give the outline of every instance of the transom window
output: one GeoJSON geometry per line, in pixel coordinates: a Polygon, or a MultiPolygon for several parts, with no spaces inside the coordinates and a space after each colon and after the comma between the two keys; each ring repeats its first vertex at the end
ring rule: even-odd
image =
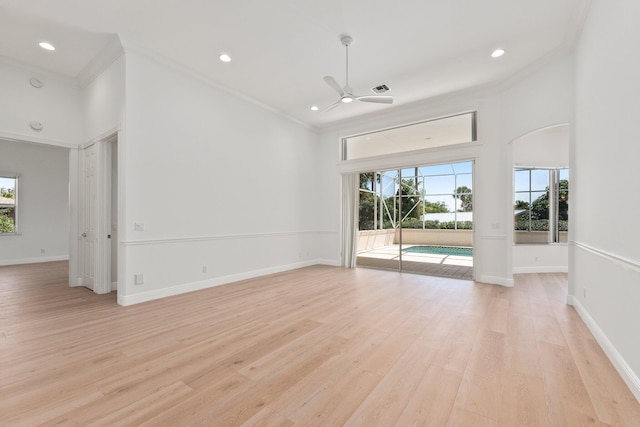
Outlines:
{"type": "Polygon", "coordinates": [[[470,112],[426,121],[361,135],[344,138],[342,142],[342,160],[352,160],[366,158],[446,146],[476,141],[476,112],[470,112]]]}

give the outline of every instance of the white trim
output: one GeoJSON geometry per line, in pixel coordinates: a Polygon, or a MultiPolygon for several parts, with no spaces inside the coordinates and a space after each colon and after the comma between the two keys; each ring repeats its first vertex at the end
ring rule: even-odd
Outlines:
{"type": "MultiPolygon", "coordinates": [[[[224,235],[200,236],[184,237],[165,239],[130,240],[120,242],[120,245],[124,246],[145,245],[170,244],[175,243],[198,242],[225,240],[250,239],[259,238],[285,237],[289,237],[305,235],[324,234],[328,234],[328,232],[305,231],[300,232],[285,232],[263,233],[246,234],[224,235]]],[[[338,233],[330,232],[329,234],[337,234],[338,233]]]]}
{"type": "Polygon", "coordinates": [[[569,244],[592,253],[607,259],[617,265],[622,267],[626,269],[631,269],[640,272],[640,262],[610,252],[604,251],[588,245],[575,241],[571,241],[569,244]]]}
{"type": "Polygon", "coordinates": [[[37,137],[32,135],[23,135],[11,133],[10,132],[0,131],[0,139],[16,142],[22,142],[42,144],[61,147],[70,149],[77,148],[77,144],[65,142],[57,140],[46,138],[37,137]]]}
{"type": "Polygon", "coordinates": [[[161,289],[129,295],[118,295],[117,300],[118,304],[125,306],[131,305],[162,298],[214,287],[244,280],[287,271],[319,264],[314,260],[297,263],[273,267],[241,273],[195,282],[187,283],[161,289]]]}
{"type": "Polygon", "coordinates": [[[58,261],[65,261],[69,260],[69,255],[62,255],[60,256],[52,256],[46,257],[28,258],[16,259],[0,260],[0,266],[4,266],[25,264],[40,263],[58,261]]]}
{"type": "Polygon", "coordinates": [[[573,306],[611,362],[614,366],[637,400],[640,402],[640,379],[628,364],[595,321],[577,298],[572,295],[568,295],[567,300],[567,304],[573,306]]]}
{"type": "Polygon", "coordinates": [[[48,69],[40,67],[12,58],[6,56],[0,55],[0,63],[17,68],[21,68],[22,70],[37,74],[40,76],[44,76],[53,78],[77,88],[79,87],[78,83],[75,78],[63,73],[52,71],[48,69]]]}
{"type": "Polygon", "coordinates": [[[120,131],[120,125],[116,126],[103,132],[90,140],[85,142],[78,145],[77,149],[85,149],[93,145],[98,142],[105,142],[107,143],[116,142],[120,131]]]}
{"type": "Polygon", "coordinates": [[[209,76],[197,70],[157,52],[147,48],[143,47],[125,39],[120,39],[125,53],[132,53],[140,56],[157,64],[176,71],[186,76],[199,81],[207,85],[223,91],[288,120],[312,131],[318,134],[318,128],[300,120],[284,112],[266,104],[222,84],[214,80],[209,76]]]}
{"type": "Polygon", "coordinates": [[[520,274],[541,273],[568,273],[568,266],[535,266],[533,267],[513,267],[513,274],[520,274]]]}
{"type": "Polygon", "coordinates": [[[337,267],[340,267],[341,265],[341,260],[339,259],[332,259],[334,260],[328,259],[317,259],[317,264],[322,265],[337,267]]]}
{"type": "Polygon", "coordinates": [[[506,240],[507,238],[507,236],[503,235],[483,235],[479,237],[484,240],[506,240]]]}
{"type": "Polygon", "coordinates": [[[591,6],[591,0],[583,0],[576,3],[577,13],[572,14],[572,17],[569,22],[564,38],[564,45],[571,49],[575,47],[580,38],[587,17],[591,6]]]}
{"type": "Polygon", "coordinates": [[[490,276],[482,275],[475,279],[476,282],[492,284],[498,285],[506,287],[514,287],[514,280],[495,276],[490,276]]]}
{"type": "Polygon", "coordinates": [[[82,89],[84,89],[92,83],[99,76],[105,71],[117,60],[124,54],[123,47],[118,36],[114,35],[104,48],[89,62],[77,76],[77,81],[82,89]]]}
{"type": "Polygon", "coordinates": [[[417,164],[424,166],[433,164],[454,163],[470,161],[474,161],[478,156],[483,144],[477,141],[458,144],[396,153],[380,156],[376,156],[359,159],[340,161],[337,166],[338,173],[342,174],[367,172],[374,170],[398,169],[406,167],[412,167],[417,164]],[[436,153],[440,155],[435,156],[436,153]]]}
{"type": "MultiPolygon", "coordinates": [[[[524,133],[514,138],[506,144],[511,146],[515,142],[521,138],[534,134],[540,131],[550,130],[551,129],[560,127],[565,126],[569,129],[569,123],[565,122],[560,122],[562,123],[557,123],[546,126],[541,127],[524,133]]],[[[527,167],[523,165],[515,165],[514,163],[513,167],[527,167]]],[[[558,169],[559,167],[555,166],[549,168],[553,169],[558,169]]],[[[540,164],[535,166],[539,168],[543,168],[540,164]]],[[[565,166],[561,168],[568,168],[568,166],[565,166]]]]}

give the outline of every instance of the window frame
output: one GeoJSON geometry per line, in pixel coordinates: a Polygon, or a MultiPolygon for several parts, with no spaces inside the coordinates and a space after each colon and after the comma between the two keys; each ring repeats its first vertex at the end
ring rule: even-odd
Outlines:
{"type": "Polygon", "coordinates": [[[566,242],[561,241],[560,218],[560,193],[566,193],[568,203],[569,189],[564,190],[560,190],[561,174],[563,170],[567,172],[567,180],[570,184],[568,167],[516,167],[513,169],[514,177],[514,185],[512,193],[513,198],[514,220],[512,230],[514,234],[514,239],[513,243],[518,245],[535,244],[565,244],[566,242]],[[548,185],[544,191],[549,194],[548,223],[548,230],[541,230],[547,232],[547,242],[518,242],[516,238],[516,232],[533,233],[532,226],[533,194],[542,192],[540,189],[533,189],[532,171],[548,171],[548,185]],[[518,199],[518,194],[528,194],[528,211],[529,225],[528,230],[520,230],[516,229],[517,222],[515,216],[515,203],[518,199]],[[515,180],[516,172],[521,172],[523,171],[528,172],[528,190],[517,190],[515,186],[515,180]]]}
{"type": "Polygon", "coordinates": [[[478,142],[477,135],[477,110],[470,110],[424,120],[383,129],[347,136],[340,139],[340,162],[353,162],[364,161],[377,158],[436,149],[446,149],[458,146],[462,146],[478,142]],[[391,149],[384,153],[375,154],[349,158],[348,151],[348,145],[351,140],[360,138],[404,129],[425,124],[446,121],[446,120],[459,118],[466,116],[470,116],[470,140],[466,140],[458,142],[438,145],[427,144],[423,147],[416,147],[409,149],[391,149]]]}
{"type": "Polygon", "coordinates": [[[9,179],[14,179],[14,198],[15,202],[13,207],[14,211],[13,217],[14,223],[13,231],[9,232],[0,232],[0,236],[12,236],[20,234],[19,208],[19,188],[20,174],[11,172],[0,171],[0,178],[9,179]]]}

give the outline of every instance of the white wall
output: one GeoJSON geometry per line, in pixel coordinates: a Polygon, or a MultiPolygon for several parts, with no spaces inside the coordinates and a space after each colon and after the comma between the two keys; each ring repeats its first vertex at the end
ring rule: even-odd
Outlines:
{"type": "Polygon", "coordinates": [[[513,163],[514,167],[536,167],[565,168],[569,168],[569,125],[565,124],[535,131],[517,139],[512,143],[513,155],[513,163]]]}
{"type": "Polygon", "coordinates": [[[316,186],[317,136],[308,129],[175,69],[158,63],[140,53],[126,52],[126,111],[123,143],[119,145],[120,158],[119,167],[123,175],[125,192],[120,200],[123,218],[119,225],[122,240],[121,253],[126,263],[118,269],[125,286],[118,288],[119,303],[127,304],[313,263],[318,256],[315,243],[318,236],[316,186]],[[134,285],[134,274],[143,274],[144,285],[134,285]],[[144,231],[135,231],[135,223],[144,224],[144,231]]]}
{"type": "Polygon", "coordinates": [[[0,235],[0,265],[5,265],[68,259],[68,242],[69,224],[68,195],[69,191],[68,178],[68,149],[38,144],[4,140],[0,139],[0,171],[19,173],[18,192],[18,218],[19,235],[0,235]]]}
{"type": "Polygon", "coordinates": [[[399,109],[391,113],[382,113],[334,127],[322,133],[322,159],[320,191],[323,208],[327,215],[322,216],[320,228],[326,232],[322,244],[322,258],[338,262],[340,258],[340,189],[340,172],[365,171],[382,168],[475,159],[474,178],[474,259],[476,280],[505,285],[513,285],[511,256],[512,234],[511,230],[512,202],[512,158],[510,142],[520,136],[539,128],[569,122],[572,116],[573,102],[572,82],[573,74],[573,58],[569,55],[559,55],[534,65],[526,72],[496,87],[462,93],[399,109]],[[340,163],[339,142],[341,137],[377,130],[470,110],[478,110],[478,143],[474,146],[429,150],[378,159],[340,163]]]}
{"type": "Polygon", "coordinates": [[[81,90],[72,80],[50,73],[9,62],[0,62],[0,91],[2,98],[0,105],[0,137],[13,142],[1,142],[0,170],[12,171],[22,174],[20,182],[20,227],[22,236],[3,236],[0,240],[0,263],[5,264],[65,259],[69,258],[69,150],[61,147],[75,147],[82,139],[82,125],[81,90]],[[43,129],[39,132],[31,129],[29,124],[32,120],[42,123],[43,129]],[[42,83],[42,88],[35,88],[28,82],[32,78],[38,78],[42,83]]]}
{"type": "Polygon", "coordinates": [[[576,113],[575,142],[572,148],[572,188],[570,213],[573,227],[572,244],[570,248],[570,302],[574,304],[636,396],[640,401],[640,340],[637,335],[640,322],[640,235],[637,224],[640,210],[640,199],[628,192],[640,182],[640,152],[638,120],[640,113],[639,93],[640,55],[637,45],[640,38],[640,3],[622,0],[594,0],[576,53],[576,113]]]}
{"type": "MultiPolygon", "coordinates": [[[[124,116],[125,92],[125,55],[121,54],[109,62],[105,69],[91,80],[86,82],[81,94],[82,121],[78,124],[83,138],[77,144],[84,144],[90,141],[103,139],[120,130],[123,124],[124,116]]],[[[80,279],[81,273],[78,263],[79,259],[79,237],[82,232],[78,216],[79,208],[79,185],[82,181],[79,166],[79,153],[77,148],[71,150],[69,160],[70,190],[71,230],[69,248],[70,261],[69,266],[69,283],[73,285],[81,283],[80,279]]],[[[112,245],[119,246],[119,236],[115,233],[112,237],[112,245]]],[[[120,134],[116,143],[120,145],[124,143],[124,137],[120,134]]],[[[117,281],[115,277],[111,277],[113,282],[117,281]]],[[[116,193],[124,190],[117,188],[116,193]]],[[[119,170],[119,175],[123,174],[119,170]]],[[[117,270],[114,266],[113,270],[117,270]]]]}
{"type": "Polygon", "coordinates": [[[105,70],[83,88],[82,95],[83,123],[83,142],[89,141],[119,128],[123,119],[125,91],[125,55],[121,54],[118,58],[111,63],[105,70]]]}
{"type": "Polygon", "coordinates": [[[518,244],[513,246],[513,254],[512,261],[514,274],[537,273],[568,272],[569,254],[568,245],[563,243],[555,244],[518,244]]]}
{"type": "Polygon", "coordinates": [[[23,140],[71,147],[80,142],[82,138],[82,119],[80,89],[70,80],[55,75],[29,69],[18,65],[0,62],[0,91],[2,95],[0,105],[0,137],[11,139],[23,140]],[[31,129],[29,125],[31,121],[40,121],[44,128],[39,132],[31,129]],[[29,80],[33,77],[39,78],[44,85],[38,89],[30,85],[29,80]]]}

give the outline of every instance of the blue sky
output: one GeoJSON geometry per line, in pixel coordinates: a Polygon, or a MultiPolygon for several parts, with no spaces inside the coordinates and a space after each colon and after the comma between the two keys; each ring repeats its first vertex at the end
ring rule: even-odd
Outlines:
{"type": "Polygon", "coordinates": [[[12,188],[13,190],[15,181],[13,178],[8,178],[0,177],[0,188],[12,188]]]}
{"type": "MultiPolygon", "coordinates": [[[[442,202],[446,204],[451,212],[460,208],[460,201],[454,199],[451,193],[458,187],[465,186],[472,189],[472,162],[463,162],[460,163],[418,167],[418,172],[420,187],[418,188],[423,189],[422,178],[424,175],[426,186],[426,200],[430,202],[442,202]],[[455,172],[458,180],[453,174],[455,172]]],[[[395,194],[394,180],[397,174],[397,170],[390,170],[383,173],[382,184],[384,188],[384,198],[389,197],[395,194]]],[[[403,179],[412,179],[415,175],[415,167],[402,169],[402,175],[403,179]]]]}

